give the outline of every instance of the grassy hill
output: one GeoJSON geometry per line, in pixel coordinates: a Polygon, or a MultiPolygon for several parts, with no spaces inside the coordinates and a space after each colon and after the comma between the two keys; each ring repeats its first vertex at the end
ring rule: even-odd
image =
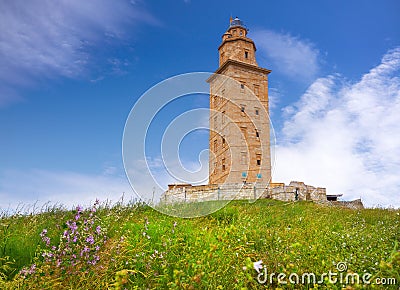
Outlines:
{"type": "MultiPolygon", "coordinates": [[[[378,209],[352,210],[343,208],[322,206],[307,202],[286,203],[273,200],[260,200],[255,203],[236,201],[208,216],[192,219],[176,218],[164,215],[142,204],[120,205],[109,206],[96,204],[91,208],[68,211],[56,208],[33,215],[18,215],[0,218],[0,289],[6,289],[182,289],[269,289],[273,288],[292,289],[325,288],[332,289],[355,288],[400,289],[400,210],[378,209]],[[259,265],[261,275],[254,269],[259,265]],[[359,275],[359,284],[354,283],[359,275]]],[[[201,207],[216,206],[212,202],[186,206],[186,210],[197,210],[201,207]]]]}

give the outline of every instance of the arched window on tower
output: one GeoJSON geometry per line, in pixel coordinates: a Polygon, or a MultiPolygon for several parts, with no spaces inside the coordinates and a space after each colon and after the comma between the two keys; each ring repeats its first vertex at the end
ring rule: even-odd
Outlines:
{"type": "Polygon", "coordinates": [[[256,162],[257,166],[261,166],[261,154],[256,154],[256,162]]]}

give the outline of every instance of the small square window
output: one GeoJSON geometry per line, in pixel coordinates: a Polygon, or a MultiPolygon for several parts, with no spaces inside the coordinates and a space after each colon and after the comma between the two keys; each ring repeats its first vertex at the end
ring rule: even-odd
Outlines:
{"type": "Polygon", "coordinates": [[[241,89],[244,89],[244,84],[239,85],[241,86],[241,89]]]}
{"type": "Polygon", "coordinates": [[[243,106],[241,106],[241,112],[245,112],[245,107],[243,106]]]}
{"type": "Polygon", "coordinates": [[[246,60],[248,57],[248,53],[249,52],[245,51],[245,56],[246,60]]]}
{"type": "Polygon", "coordinates": [[[261,164],[261,160],[259,159],[257,159],[257,165],[260,166],[261,164]]]}
{"type": "Polygon", "coordinates": [[[255,113],[258,117],[259,113],[259,110],[257,109],[256,108],[255,113]]]}

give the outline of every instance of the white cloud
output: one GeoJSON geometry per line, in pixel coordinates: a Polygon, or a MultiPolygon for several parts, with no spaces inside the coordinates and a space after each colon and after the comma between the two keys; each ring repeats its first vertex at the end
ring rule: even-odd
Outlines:
{"type": "Polygon", "coordinates": [[[0,209],[5,210],[9,209],[14,210],[20,207],[28,208],[35,204],[38,208],[47,203],[51,205],[60,204],[69,208],[74,205],[82,205],[89,206],[98,198],[102,201],[110,200],[115,203],[124,195],[125,200],[137,197],[132,190],[125,176],[111,175],[107,172],[99,175],[92,175],[73,172],[40,170],[36,169],[26,170],[13,170],[3,171],[0,176],[0,209]]]}
{"type": "Polygon", "coordinates": [[[17,0],[13,1],[2,1],[0,12],[0,84],[0,107],[16,100],[11,91],[13,87],[25,86],[34,83],[36,79],[47,78],[57,76],[76,77],[82,74],[87,67],[88,63],[94,62],[89,52],[94,47],[104,47],[106,43],[111,44],[126,37],[127,29],[132,29],[132,25],[138,22],[148,22],[153,23],[157,21],[139,6],[126,1],[106,1],[98,0],[90,1],[70,0],[58,1],[40,0],[24,1],[17,0]]]}
{"type": "Polygon", "coordinates": [[[316,76],[319,70],[319,61],[318,61],[320,53],[310,41],[289,35],[291,34],[280,33],[270,30],[256,30],[251,34],[256,44],[257,42],[258,54],[258,59],[265,61],[268,68],[271,68],[296,80],[305,81],[310,81],[316,76]]]}
{"type": "Polygon", "coordinates": [[[383,58],[381,64],[371,70],[355,83],[346,83],[340,75],[334,75],[316,80],[296,104],[285,108],[284,113],[287,119],[282,130],[276,150],[277,159],[274,177],[276,181],[282,180],[286,182],[294,179],[301,180],[317,186],[326,186],[329,193],[344,193],[344,199],[362,198],[368,206],[384,205],[400,207],[400,78],[398,77],[400,68],[400,47],[388,52],[383,58]]]}

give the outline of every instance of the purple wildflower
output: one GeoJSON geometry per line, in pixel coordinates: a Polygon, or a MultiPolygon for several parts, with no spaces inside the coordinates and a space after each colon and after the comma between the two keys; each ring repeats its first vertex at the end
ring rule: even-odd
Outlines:
{"type": "Polygon", "coordinates": [[[77,213],[81,214],[80,213],[82,212],[83,208],[82,206],[78,205],[76,208],[77,213]]]}
{"type": "Polygon", "coordinates": [[[32,264],[28,272],[28,274],[32,274],[35,273],[36,269],[36,265],[34,264],[32,264]]]}
{"type": "Polygon", "coordinates": [[[48,237],[43,237],[42,239],[46,244],[48,247],[50,244],[50,238],[48,237]]]}
{"type": "Polygon", "coordinates": [[[73,222],[73,223],[69,225],[69,227],[72,231],[74,233],[78,228],[76,222],[73,222]]]}
{"type": "Polygon", "coordinates": [[[86,242],[88,242],[90,244],[94,244],[94,239],[92,235],[90,235],[90,236],[86,238],[86,242]]]}

